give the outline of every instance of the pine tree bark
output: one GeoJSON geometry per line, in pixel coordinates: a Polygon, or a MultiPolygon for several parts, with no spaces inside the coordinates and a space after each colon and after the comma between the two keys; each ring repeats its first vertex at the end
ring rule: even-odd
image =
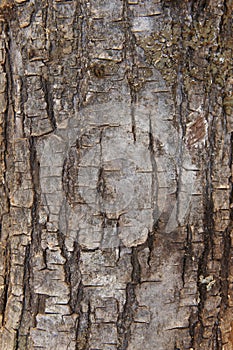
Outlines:
{"type": "Polygon", "coordinates": [[[0,219],[0,349],[5,350],[142,350],[233,350],[232,198],[233,70],[232,0],[111,0],[63,0],[0,1],[0,219]]]}

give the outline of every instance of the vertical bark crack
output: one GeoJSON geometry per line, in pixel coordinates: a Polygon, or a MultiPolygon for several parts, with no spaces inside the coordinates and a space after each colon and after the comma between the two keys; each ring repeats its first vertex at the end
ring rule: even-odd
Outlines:
{"type": "Polygon", "coordinates": [[[42,90],[43,90],[46,103],[46,108],[48,117],[53,128],[53,132],[56,128],[56,121],[54,113],[53,104],[53,99],[51,91],[51,88],[48,80],[47,80],[42,77],[41,78],[41,82],[42,90]]]}
{"type": "Polygon", "coordinates": [[[76,350],[89,350],[89,342],[91,327],[91,322],[90,318],[91,308],[90,302],[89,301],[87,311],[82,311],[81,308],[79,314],[78,325],[76,335],[76,350]]]}
{"type": "Polygon", "coordinates": [[[184,248],[184,252],[182,268],[182,276],[183,288],[185,285],[185,278],[187,266],[192,253],[192,231],[190,225],[186,225],[186,232],[187,232],[185,245],[184,248]]]}
{"type": "Polygon", "coordinates": [[[41,235],[40,228],[38,220],[38,212],[40,200],[39,168],[39,164],[37,158],[36,147],[36,143],[35,138],[31,137],[29,140],[30,154],[30,168],[32,181],[33,197],[33,204],[31,210],[31,220],[32,224],[31,239],[31,243],[27,245],[25,252],[25,256],[23,286],[23,303],[19,326],[17,331],[16,338],[16,350],[28,349],[28,341],[30,333],[30,328],[36,326],[36,317],[41,307],[39,303],[39,295],[35,294],[32,288],[33,278],[33,260],[34,254],[41,250],[41,235]]]}
{"type": "Polygon", "coordinates": [[[135,289],[138,284],[140,284],[141,278],[141,269],[140,264],[138,258],[138,247],[134,247],[132,250],[131,259],[131,263],[133,268],[131,277],[132,281],[127,284],[126,289],[126,299],[122,313],[119,316],[117,322],[118,341],[118,345],[117,350],[126,350],[129,344],[131,333],[131,325],[133,321],[134,317],[134,313],[138,303],[137,302],[135,289]]]}
{"type": "Polygon", "coordinates": [[[124,29],[125,36],[124,49],[123,48],[125,58],[127,65],[126,75],[130,90],[131,100],[131,112],[132,134],[135,143],[136,141],[136,133],[135,110],[135,105],[137,101],[137,91],[139,87],[138,72],[138,67],[136,63],[136,40],[134,35],[131,30],[130,15],[130,10],[129,5],[127,0],[123,0],[123,17],[125,31],[124,29]]]}
{"type": "Polygon", "coordinates": [[[5,266],[4,285],[4,289],[0,299],[0,312],[2,315],[2,326],[4,326],[5,322],[5,317],[6,307],[8,296],[8,292],[10,279],[11,261],[11,252],[10,245],[8,242],[5,249],[5,266]]]}

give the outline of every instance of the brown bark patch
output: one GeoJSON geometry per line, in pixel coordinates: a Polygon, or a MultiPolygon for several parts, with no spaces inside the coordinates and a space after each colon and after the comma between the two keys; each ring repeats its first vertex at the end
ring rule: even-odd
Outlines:
{"type": "Polygon", "coordinates": [[[231,329],[229,339],[229,341],[233,347],[233,320],[231,323],[231,329]]]}
{"type": "Polygon", "coordinates": [[[186,141],[189,147],[191,147],[200,142],[204,140],[206,136],[206,123],[203,115],[202,115],[198,117],[197,118],[194,122],[192,122],[187,126],[186,135],[186,141]]]}

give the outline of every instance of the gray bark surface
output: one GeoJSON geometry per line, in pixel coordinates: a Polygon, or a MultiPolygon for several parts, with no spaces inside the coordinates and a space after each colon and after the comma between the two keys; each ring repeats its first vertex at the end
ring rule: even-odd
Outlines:
{"type": "Polygon", "coordinates": [[[232,0],[170,0],[75,0],[22,0],[0,1],[0,229],[0,350],[143,350],[233,350],[232,194],[233,72],[232,0]]]}

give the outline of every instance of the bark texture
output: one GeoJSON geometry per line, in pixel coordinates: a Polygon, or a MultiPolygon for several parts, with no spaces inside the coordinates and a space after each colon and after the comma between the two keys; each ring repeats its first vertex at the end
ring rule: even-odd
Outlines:
{"type": "Polygon", "coordinates": [[[232,211],[233,205],[232,172],[233,119],[232,0],[111,0],[28,0],[0,1],[0,219],[0,349],[5,350],[153,350],[233,350],[233,328],[232,211]]]}

